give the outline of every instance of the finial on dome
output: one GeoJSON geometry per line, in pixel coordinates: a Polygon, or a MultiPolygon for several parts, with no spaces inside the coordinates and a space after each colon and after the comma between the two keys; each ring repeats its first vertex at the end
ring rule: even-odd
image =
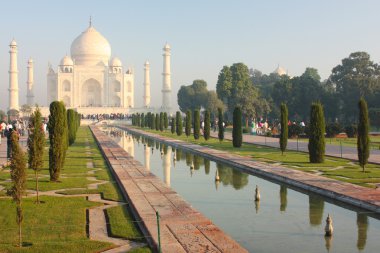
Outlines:
{"type": "Polygon", "coordinates": [[[92,16],[90,15],[89,23],[89,27],[92,27],[92,16]]]}

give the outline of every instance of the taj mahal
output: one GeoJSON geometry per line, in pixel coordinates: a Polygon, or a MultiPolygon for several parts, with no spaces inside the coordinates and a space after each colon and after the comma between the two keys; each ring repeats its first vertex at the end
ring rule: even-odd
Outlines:
{"type": "MultiPolygon", "coordinates": [[[[160,108],[152,108],[150,102],[150,65],[147,60],[144,64],[144,82],[141,87],[144,91],[142,107],[136,109],[134,96],[135,84],[135,74],[133,68],[129,67],[124,67],[121,60],[117,57],[112,55],[111,46],[106,38],[94,28],[90,19],[89,27],[73,40],[70,49],[70,54],[63,57],[56,69],[49,63],[47,74],[47,99],[48,105],[53,101],[63,101],[67,108],[72,108],[82,114],[119,113],[128,113],[138,111],[165,111],[170,112],[171,108],[171,73],[170,64],[171,50],[170,45],[166,43],[163,48],[163,63],[162,104],[160,108]]],[[[9,110],[13,109],[19,110],[17,55],[17,44],[14,39],[10,44],[9,93],[9,110]]],[[[33,60],[29,58],[27,68],[27,104],[34,107],[33,66],[33,60]]],[[[42,107],[44,114],[48,113],[48,107],[42,107]]]]}

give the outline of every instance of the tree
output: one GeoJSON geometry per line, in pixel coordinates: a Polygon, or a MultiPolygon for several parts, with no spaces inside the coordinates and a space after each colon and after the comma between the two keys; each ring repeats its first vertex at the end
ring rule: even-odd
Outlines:
{"type": "Polygon", "coordinates": [[[168,127],[168,117],[167,112],[164,112],[164,128],[167,129],[168,127]]]}
{"type": "Polygon", "coordinates": [[[45,142],[45,138],[43,130],[41,113],[39,108],[37,107],[33,114],[31,116],[29,120],[29,133],[27,142],[28,150],[28,160],[29,168],[33,169],[35,174],[36,186],[36,192],[37,198],[36,203],[39,203],[39,193],[38,182],[39,178],[38,172],[42,169],[43,163],[44,148],[45,142]]]}
{"type": "Polygon", "coordinates": [[[24,154],[19,144],[19,139],[18,135],[16,131],[12,131],[11,138],[12,146],[10,167],[11,173],[12,187],[7,193],[12,196],[13,200],[16,204],[16,217],[17,223],[19,227],[18,235],[19,239],[19,247],[22,247],[22,224],[23,218],[22,201],[22,197],[25,191],[26,183],[26,162],[24,154]]]}
{"type": "Polygon", "coordinates": [[[178,110],[176,113],[176,132],[178,136],[181,136],[182,134],[183,128],[182,123],[182,119],[181,114],[178,110]]]}
{"type": "Polygon", "coordinates": [[[162,132],[164,129],[164,118],[163,113],[162,111],[159,115],[159,124],[160,122],[159,126],[159,130],[162,132]]]}
{"type": "Polygon", "coordinates": [[[199,139],[200,135],[200,114],[199,110],[195,109],[197,110],[194,110],[193,115],[194,113],[194,122],[193,131],[194,139],[199,139]]]}
{"type": "Polygon", "coordinates": [[[309,152],[309,159],[311,163],[324,163],[325,147],[325,123],[322,105],[318,102],[316,102],[311,105],[310,115],[309,138],[308,148],[309,152]]]}
{"type": "Polygon", "coordinates": [[[214,91],[209,91],[207,95],[207,98],[205,102],[204,107],[205,109],[210,111],[211,113],[215,115],[217,113],[218,109],[219,108],[223,108],[225,107],[223,101],[219,99],[216,92],[214,91]]]}
{"type": "Polygon", "coordinates": [[[141,118],[140,126],[143,128],[145,127],[145,117],[144,113],[142,113],[140,118],[141,118]]]}
{"type": "Polygon", "coordinates": [[[204,137],[206,141],[210,138],[210,111],[208,110],[205,111],[204,124],[204,137]]]}
{"type": "Polygon", "coordinates": [[[216,86],[216,92],[218,96],[218,98],[222,100],[228,107],[229,105],[229,101],[232,94],[232,74],[230,68],[231,67],[225,66],[224,65],[218,76],[218,80],[216,86]]]}
{"type": "Polygon", "coordinates": [[[159,115],[160,114],[156,113],[155,118],[155,129],[157,132],[160,128],[160,120],[159,115]]]}
{"type": "Polygon", "coordinates": [[[352,101],[357,101],[362,97],[368,101],[370,107],[379,107],[380,103],[378,96],[380,92],[380,85],[379,81],[380,75],[380,66],[372,61],[369,54],[365,52],[355,52],[350,54],[348,58],[344,58],[341,64],[333,68],[332,73],[329,78],[329,82],[335,87],[337,96],[339,102],[340,113],[342,118],[349,123],[353,123],[358,112],[358,109],[352,101]]]}
{"type": "Polygon", "coordinates": [[[187,137],[189,137],[191,133],[191,122],[192,124],[191,115],[191,111],[189,110],[187,110],[186,114],[185,129],[185,133],[187,137]]]}
{"type": "Polygon", "coordinates": [[[75,141],[76,134],[75,123],[75,113],[73,109],[68,109],[67,111],[68,129],[69,141],[69,145],[72,145],[75,141]]]}
{"type": "Polygon", "coordinates": [[[59,101],[55,101],[50,104],[50,112],[48,126],[50,144],[49,151],[49,164],[50,180],[55,182],[59,180],[60,172],[64,163],[64,155],[66,150],[67,134],[66,130],[67,126],[65,125],[66,119],[64,108],[59,101]]]}
{"type": "Polygon", "coordinates": [[[288,136],[288,110],[286,104],[282,103],[281,106],[281,118],[280,125],[281,123],[280,141],[280,147],[282,154],[285,152],[287,146],[288,136]]]}
{"type": "Polygon", "coordinates": [[[223,113],[222,108],[218,108],[218,137],[219,141],[223,141],[224,139],[224,132],[223,117],[223,113]]]}
{"type": "Polygon", "coordinates": [[[174,134],[176,130],[176,121],[175,117],[172,117],[171,120],[171,133],[174,134]]]}
{"type": "Polygon", "coordinates": [[[242,116],[241,109],[238,107],[236,107],[233,113],[233,130],[232,134],[233,140],[233,146],[236,147],[241,147],[242,143],[242,116]]]}
{"type": "Polygon", "coordinates": [[[151,116],[151,128],[152,130],[156,129],[156,118],[154,113],[152,113],[151,116]]]}
{"type": "Polygon", "coordinates": [[[194,80],[192,84],[188,86],[181,86],[181,87],[177,94],[178,104],[182,112],[186,112],[188,110],[200,109],[200,107],[205,105],[207,98],[208,91],[207,87],[207,83],[203,80],[194,80]]]}
{"type": "Polygon", "coordinates": [[[367,104],[363,97],[361,98],[358,104],[359,110],[358,134],[357,138],[357,142],[358,158],[360,166],[362,166],[362,167],[364,173],[365,167],[365,166],[368,162],[369,154],[369,124],[368,113],[367,104]]]}

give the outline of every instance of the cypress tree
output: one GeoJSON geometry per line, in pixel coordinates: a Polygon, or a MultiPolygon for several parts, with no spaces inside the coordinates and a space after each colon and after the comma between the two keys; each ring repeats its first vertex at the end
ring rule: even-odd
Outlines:
{"type": "Polygon", "coordinates": [[[75,134],[76,130],[75,123],[75,115],[74,110],[70,109],[68,109],[67,112],[68,128],[69,140],[69,144],[70,146],[74,143],[75,139],[75,134]]]}
{"type": "Polygon", "coordinates": [[[27,142],[28,150],[28,160],[29,168],[33,169],[35,174],[36,186],[36,194],[37,198],[36,203],[39,203],[39,196],[38,179],[39,181],[38,174],[42,168],[43,164],[43,159],[45,140],[45,136],[43,130],[41,113],[39,108],[37,107],[33,114],[31,116],[29,120],[29,133],[27,142]]]}
{"type": "Polygon", "coordinates": [[[194,111],[194,124],[193,129],[194,139],[199,139],[200,133],[200,113],[198,109],[197,109],[195,110],[194,111]]]}
{"type": "Polygon", "coordinates": [[[208,110],[205,111],[204,128],[204,137],[206,141],[210,138],[210,111],[208,110]]]}
{"type": "Polygon", "coordinates": [[[164,128],[165,130],[168,129],[168,117],[167,112],[164,112],[164,128]]]}
{"type": "Polygon", "coordinates": [[[191,111],[189,110],[187,110],[186,114],[185,129],[185,133],[187,137],[189,137],[191,133],[191,111]]]}
{"type": "Polygon", "coordinates": [[[151,129],[154,130],[155,128],[155,114],[153,113],[151,113],[150,117],[150,121],[151,129]]]}
{"type": "Polygon", "coordinates": [[[64,149],[62,155],[63,155],[63,159],[61,160],[62,164],[62,167],[60,168],[63,168],[65,160],[66,154],[66,152],[69,146],[69,133],[67,115],[67,111],[63,102],[64,101],[60,101],[60,107],[63,114],[64,119],[63,117],[64,137],[63,141],[64,145],[64,149]]]}
{"type": "Polygon", "coordinates": [[[141,119],[140,125],[143,129],[145,126],[145,120],[144,113],[141,114],[141,118],[140,121],[141,119]]]}
{"type": "Polygon", "coordinates": [[[19,239],[19,247],[22,247],[22,224],[23,218],[22,201],[22,197],[25,191],[27,174],[26,171],[26,162],[24,154],[19,144],[19,139],[18,135],[16,131],[12,131],[11,136],[11,141],[12,145],[10,166],[12,185],[11,189],[8,190],[8,194],[12,196],[13,200],[16,204],[16,220],[19,227],[18,235],[19,239]]]}
{"type": "Polygon", "coordinates": [[[324,117],[323,108],[321,104],[319,102],[311,104],[310,119],[310,128],[308,149],[309,151],[309,159],[311,163],[320,163],[324,162],[325,148],[325,121],[324,117]]]}
{"type": "Polygon", "coordinates": [[[361,98],[358,104],[359,110],[359,119],[358,128],[357,143],[358,159],[363,172],[365,171],[365,166],[368,162],[369,154],[369,124],[368,113],[367,104],[363,97],[361,98]]]}
{"type": "Polygon", "coordinates": [[[223,119],[223,115],[222,108],[218,108],[218,137],[219,141],[223,141],[224,139],[224,132],[223,119]]]}
{"type": "Polygon", "coordinates": [[[159,116],[159,120],[160,124],[159,128],[161,132],[164,130],[164,119],[163,112],[161,112],[159,116]]]}
{"type": "Polygon", "coordinates": [[[236,147],[241,147],[242,143],[242,113],[240,107],[235,107],[234,111],[233,112],[233,134],[232,132],[233,140],[233,146],[236,147]]]}
{"type": "Polygon", "coordinates": [[[171,133],[174,134],[176,130],[176,122],[175,117],[172,117],[171,120],[171,133]]]}
{"type": "Polygon", "coordinates": [[[160,128],[160,122],[159,115],[160,114],[156,113],[155,118],[155,129],[157,132],[160,128]]]}
{"type": "Polygon", "coordinates": [[[178,136],[181,136],[183,131],[182,120],[181,114],[178,110],[176,113],[176,132],[178,136]]]}
{"type": "Polygon", "coordinates": [[[281,106],[281,119],[280,123],[281,127],[280,138],[280,147],[282,154],[285,152],[287,146],[288,136],[288,110],[286,104],[282,103],[281,106]]]}
{"type": "Polygon", "coordinates": [[[55,101],[50,104],[50,112],[48,126],[50,144],[49,151],[49,163],[50,181],[58,181],[63,164],[64,155],[65,151],[65,137],[66,139],[65,130],[65,114],[62,107],[58,101],[55,101]]]}

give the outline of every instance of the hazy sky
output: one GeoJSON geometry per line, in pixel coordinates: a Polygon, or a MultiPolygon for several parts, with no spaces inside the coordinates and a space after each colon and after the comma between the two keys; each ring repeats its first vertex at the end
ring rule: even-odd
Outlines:
{"type": "Polygon", "coordinates": [[[143,78],[143,62],[149,59],[151,66],[152,105],[161,105],[162,69],[162,48],[166,41],[172,46],[172,103],[177,102],[176,95],[180,85],[190,85],[194,79],[203,79],[207,81],[209,89],[214,89],[218,74],[223,65],[230,65],[237,62],[242,62],[265,73],[272,72],[279,64],[289,71],[289,75],[301,75],[307,66],[317,68],[323,79],[328,77],[332,68],[340,63],[343,58],[355,51],[367,51],[375,62],[380,62],[380,37],[379,20],[380,1],[317,0],[313,1],[304,0],[272,1],[215,0],[167,1],[152,0],[138,1],[117,0],[111,1],[102,0],[26,1],[0,1],[0,109],[6,110],[8,103],[8,93],[9,43],[14,37],[19,45],[18,63],[19,72],[20,106],[26,102],[26,63],[29,56],[35,60],[35,86],[36,102],[46,106],[46,75],[48,62],[52,63],[55,69],[63,56],[70,53],[70,45],[75,38],[88,27],[89,16],[93,16],[93,26],[108,39],[112,49],[112,55],[118,56],[126,67],[130,66],[135,68],[135,106],[142,106],[143,78]]]}

